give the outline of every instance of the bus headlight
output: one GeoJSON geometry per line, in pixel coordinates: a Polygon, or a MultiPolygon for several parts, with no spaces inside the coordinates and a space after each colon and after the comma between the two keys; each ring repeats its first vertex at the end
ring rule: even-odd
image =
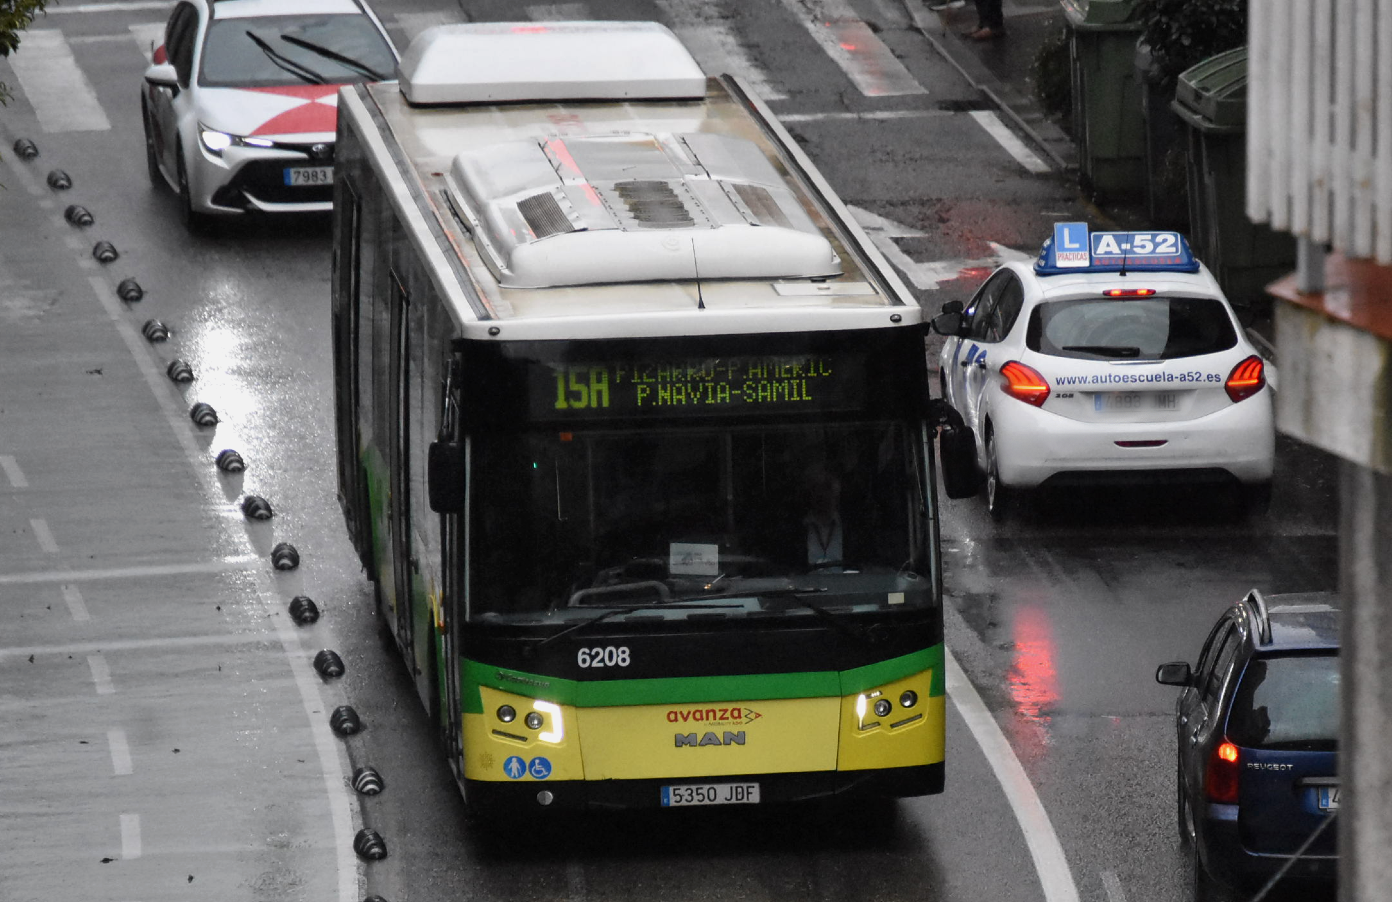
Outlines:
{"type": "Polygon", "coordinates": [[[502,705],[497,710],[496,715],[499,720],[504,723],[510,723],[516,718],[516,711],[511,705],[502,705]]]}
{"type": "Polygon", "coordinates": [[[918,694],[912,690],[905,690],[900,696],[899,701],[901,706],[905,708],[911,708],[918,702],[918,694]]]}
{"type": "Polygon", "coordinates": [[[544,714],[550,719],[551,729],[538,734],[538,739],[543,742],[552,743],[559,743],[564,737],[564,723],[561,709],[559,705],[545,701],[533,700],[535,710],[527,715],[527,726],[532,727],[532,717],[537,717],[537,722],[533,729],[539,729],[545,722],[544,714]]]}
{"type": "Polygon", "coordinates": [[[875,715],[881,717],[886,717],[891,713],[892,705],[888,699],[881,698],[875,701],[873,708],[875,715]]]}
{"type": "Polygon", "coordinates": [[[540,713],[534,711],[528,713],[525,717],[524,721],[526,726],[533,730],[538,730],[544,725],[544,719],[540,713]]]}

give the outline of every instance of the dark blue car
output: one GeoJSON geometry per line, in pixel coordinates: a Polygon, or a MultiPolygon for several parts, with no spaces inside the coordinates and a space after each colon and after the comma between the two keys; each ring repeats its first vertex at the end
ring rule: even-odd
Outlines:
{"type": "Polygon", "coordinates": [[[1177,703],[1178,781],[1177,817],[1181,840],[1193,850],[1195,902],[1220,895],[1224,887],[1250,892],[1264,885],[1285,867],[1279,885],[1333,886],[1337,865],[1337,829],[1331,819],[1339,807],[1337,748],[1340,721],[1338,597],[1324,592],[1263,596],[1255,589],[1223,615],[1206,640],[1195,668],[1182,661],[1160,666],[1156,681],[1184,688],[1177,703]]]}

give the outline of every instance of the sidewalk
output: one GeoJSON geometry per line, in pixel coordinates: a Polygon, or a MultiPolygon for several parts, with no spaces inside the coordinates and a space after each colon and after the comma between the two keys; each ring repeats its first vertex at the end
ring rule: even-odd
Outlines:
{"type": "MultiPolygon", "coordinates": [[[[965,36],[978,25],[974,0],[966,0],[963,6],[934,12],[926,7],[930,0],[903,0],[904,6],[922,35],[977,88],[987,95],[1013,127],[1025,134],[1066,177],[1077,178],[1077,146],[1067,128],[1066,116],[1050,115],[1037,97],[1033,71],[1036,58],[1045,44],[1066,34],[1066,20],[1059,0],[1003,0],[1006,34],[998,40],[979,42],[965,36]]],[[[1144,228],[1146,213],[1143,201],[1134,205],[1109,204],[1106,210],[1097,210],[1100,217],[1124,228],[1144,228]]]]}

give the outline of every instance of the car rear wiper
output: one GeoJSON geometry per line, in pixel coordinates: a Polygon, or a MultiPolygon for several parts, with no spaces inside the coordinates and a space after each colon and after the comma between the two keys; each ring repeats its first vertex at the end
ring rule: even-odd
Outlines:
{"type": "Polygon", "coordinates": [[[251,31],[246,29],[245,34],[275,65],[305,82],[312,84],[327,84],[326,78],[311,68],[287,58],[275,50],[263,39],[251,31]]]}
{"type": "Polygon", "coordinates": [[[1088,345],[1062,346],[1062,351],[1090,353],[1114,357],[1130,358],[1139,357],[1141,352],[1140,347],[1130,346],[1088,345]]]}
{"type": "Polygon", "coordinates": [[[310,51],[328,59],[355,70],[377,81],[389,80],[390,76],[382,73],[355,59],[323,46],[292,35],[280,34],[280,40],[310,51]]]}

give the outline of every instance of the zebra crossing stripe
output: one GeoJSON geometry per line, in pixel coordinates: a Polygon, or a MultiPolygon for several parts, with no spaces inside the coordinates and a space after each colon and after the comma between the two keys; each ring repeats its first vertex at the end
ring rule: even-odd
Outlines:
{"type": "Polygon", "coordinates": [[[706,3],[687,0],[656,0],[673,31],[688,49],[708,75],[733,74],[743,79],[759,97],[767,101],[787,99],[787,95],[753,59],[723,17],[720,8],[706,3]]]}
{"type": "Polygon", "coordinates": [[[42,127],[48,133],[111,130],[111,125],[61,31],[56,29],[29,30],[24,34],[20,48],[9,57],[12,68],[42,127]]]}
{"type": "Polygon", "coordinates": [[[847,0],[821,0],[814,5],[808,4],[807,0],[781,0],[789,13],[799,22],[864,95],[872,97],[923,94],[927,92],[867,24],[857,17],[847,0]]]}

